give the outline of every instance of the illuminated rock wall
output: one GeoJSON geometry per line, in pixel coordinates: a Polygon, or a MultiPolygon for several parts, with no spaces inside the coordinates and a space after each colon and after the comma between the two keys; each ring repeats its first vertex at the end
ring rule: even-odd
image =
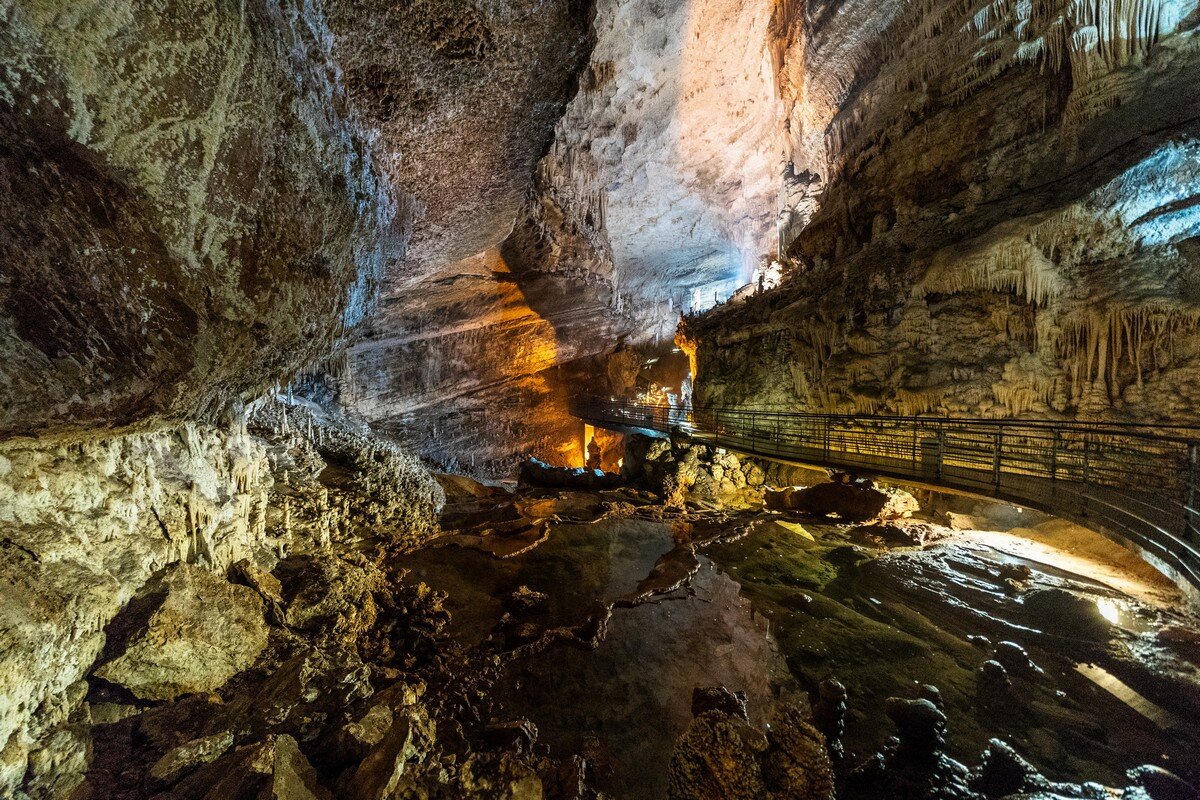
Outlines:
{"type": "Polygon", "coordinates": [[[5,742],[0,760],[0,793],[10,797],[24,779],[32,796],[65,797],[87,765],[90,742],[86,717],[87,674],[106,644],[105,627],[156,571],[176,561],[200,564],[221,574],[238,559],[273,559],[277,543],[267,535],[267,497],[272,483],[264,443],[242,431],[223,431],[207,426],[187,425],[175,432],[130,435],[50,449],[31,441],[0,445],[0,527],[4,541],[0,570],[0,603],[6,611],[0,634],[0,741],[5,742]]]}
{"type": "Polygon", "coordinates": [[[621,306],[637,306],[642,314],[659,305],[656,322],[674,326],[671,312],[712,305],[746,282],[761,256],[776,253],[779,182],[784,155],[783,120],[767,45],[772,13],[768,4],[738,0],[603,0],[597,4],[595,48],[577,94],[556,127],[553,147],[539,165],[536,200],[531,215],[551,241],[570,235],[588,242],[598,257],[583,263],[568,250],[565,267],[585,267],[611,285],[621,306]]]}
{"type": "Polygon", "coordinates": [[[705,402],[844,411],[1194,419],[1200,363],[1200,297],[1196,277],[1200,257],[1200,15],[1194,2],[1103,0],[1097,3],[1028,0],[1021,2],[926,2],[860,17],[849,4],[812,5],[784,20],[795,31],[781,58],[794,106],[789,111],[795,173],[809,176],[796,206],[785,286],[688,322],[687,335],[698,343],[699,394],[705,402]]]}
{"type": "Polygon", "coordinates": [[[341,399],[379,429],[393,433],[445,468],[498,476],[511,473],[519,457],[527,452],[555,464],[582,465],[582,424],[567,412],[567,399],[572,391],[603,391],[609,384],[603,359],[592,361],[592,355],[605,353],[634,328],[630,320],[611,309],[611,296],[603,284],[589,284],[553,272],[518,272],[495,248],[462,262],[416,297],[398,301],[395,316],[386,304],[380,318],[369,325],[361,342],[354,348],[341,399]]]}

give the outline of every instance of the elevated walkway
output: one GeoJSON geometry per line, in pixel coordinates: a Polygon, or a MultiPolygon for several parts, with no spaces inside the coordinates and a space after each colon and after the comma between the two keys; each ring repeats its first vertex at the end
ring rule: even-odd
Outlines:
{"type": "Polygon", "coordinates": [[[1200,597],[1200,426],[1185,426],[921,417],[840,415],[725,408],[697,409],[691,412],[598,398],[579,397],[572,401],[572,413],[589,424],[614,430],[639,431],[661,436],[677,429],[702,442],[747,455],[802,465],[834,468],[1009,501],[1073,521],[1134,549],[1177,583],[1196,602],[1200,597]]]}

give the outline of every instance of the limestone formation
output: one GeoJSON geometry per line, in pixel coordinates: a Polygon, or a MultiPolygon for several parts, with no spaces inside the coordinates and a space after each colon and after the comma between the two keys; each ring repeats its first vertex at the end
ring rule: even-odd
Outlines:
{"type": "MultiPolygon", "coordinates": [[[[600,664],[620,676],[631,652],[603,645],[632,621],[686,607],[745,611],[742,650],[771,663],[744,685],[658,666],[674,753],[659,752],[672,797],[821,798],[842,797],[987,798],[1009,795],[1195,797],[1194,732],[1154,710],[1193,690],[1197,635],[1180,608],[1138,617],[1138,596],[1168,597],[1120,558],[1098,565],[1061,530],[1003,527],[1031,549],[991,559],[1004,537],[965,500],[948,512],[952,530],[924,521],[908,492],[741,455],[708,443],[712,408],[1178,424],[1200,422],[1200,2],[1192,0],[243,0],[0,0],[0,796],[36,800],[556,797],[598,800],[614,760],[584,723],[538,718],[503,707],[504,680],[534,695],[541,669],[600,664]],[[542,580],[570,560],[557,557],[608,524],[629,534],[605,543],[603,592],[565,600],[542,580]],[[577,416],[579,395],[639,403],[674,428],[662,438],[595,429],[577,416]],[[424,546],[473,565],[446,589],[400,563],[424,546]],[[868,719],[899,734],[864,762],[847,742],[868,719]],[[948,753],[957,713],[973,755],[988,747],[974,773],[948,753]],[[1121,790],[1045,778],[1094,768],[1111,784],[1142,762],[1121,790]],[[1106,670],[1132,693],[1128,710],[1096,699],[1106,670]],[[723,575],[715,565],[744,539],[763,546],[723,575]],[[1096,724],[1092,704],[1131,715],[1117,724],[1096,724]],[[1061,722],[1067,744],[1054,750],[1043,732],[1061,722]],[[814,715],[788,699],[816,691],[814,715]],[[463,476],[522,481],[487,489],[463,476]],[[981,720],[1011,726],[996,740],[981,720]]],[[[714,645],[683,666],[732,661],[714,645]]]]}
{"type": "Polygon", "coordinates": [[[788,190],[783,286],[687,321],[687,337],[697,345],[697,397],[706,403],[839,412],[1140,419],[1195,419],[1188,383],[1196,367],[1195,294],[1189,287],[1196,242],[1195,197],[1197,18],[1192,3],[1080,4],[1055,0],[1009,4],[980,2],[889,4],[868,14],[802,12],[785,3],[774,28],[785,35],[773,52],[780,70],[796,193],[788,190]]]}
{"type": "Polygon", "coordinates": [[[194,773],[171,792],[174,797],[199,800],[270,798],[274,800],[317,800],[319,796],[315,771],[290,735],[271,736],[256,744],[244,746],[194,773]]]}
{"type": "Polygon", "coordinates": [[[832,800],[834,788],[832,771],[822,735],[810,724],[808,712],[795,705],[784,704],[778,709],[766,731],[757,730],[746,721],[744,709],[728,702],[732,697],[731,693],[708,690],[702,696],[697,689],[697,696],[710,697],[725,696],[724,702],[693,702],[693,710],[698,712],[687,729],[676,743],[671,757],[669,795],[672,799],[725,797],[812,800],[832,800]]]}
{"type": "Polygon", "coordinates": [[[850,522],[881,521],[903,519],[919,509],[919,503],[906,491],[893,487],[876,487],[871,481],[845,476],[834,476],[834,480],[807,487],[788,487],[781,490],[767,492],[765,498],[768,508],[795,511],[816,516],[833,517],[850,522]]]}
{"type": "MultiPolygon", "coordinates": [[[[267,644],[267,626],[263,618],[263,601],[251,589],[231,584],[206,570],[183,563],[171,566],[143,597],[136,598],[126,615],[140,614],[142,604],[154,604],[142,629],[134,631],[129,641],[114,644],[123,651],[94,671],[97,676],[128,689],[143,700],[171,700],[183,694],[206,692],[219,688],[234,675],[251,666],[267,644]]],[[[109,627],[111,636],[113,627],[124,626],[121,616],[109,627]]]]}
{"type": "Polygon", "coordinates": [[[726,450],[696,443],[681,435],[673,436],[669,439],[654,439],[638,433],[626,437],[621,477],[631,484],[655,493],[673,505],[681,505],[689,500],[726,503],[732,506],[747,506],[761,503],[765,473],[761,466],[748,459],[744,460],[726,450]]]}
{"type": "Polygon", "coordinates": [[[330,27],[321,7],[268,2],[228,5],[179,0],[153,5],[133,1],[43,3],[6,1],[0,35],[4,224],[0,231],[4,289],[0,299],[0,435],[131,425],[153,419],[221,421],[222,415],[312,362],[325,358],[336,341],[368,312],[385,268],[401,246],[398,196],[376,162],[370,131],[363,127],[337,77],[330,27]]]}

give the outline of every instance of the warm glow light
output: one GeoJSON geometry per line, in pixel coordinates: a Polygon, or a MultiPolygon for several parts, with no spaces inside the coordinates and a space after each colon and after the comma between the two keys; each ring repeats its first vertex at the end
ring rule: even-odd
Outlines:
{"type": "Polygon", "coordinates": [[[1096,598],[1096,605],[1099,612],[1106,620],[1113,624],[1118,624],[1120,617],[1120,609],[1116,602],[1110,598],[1096,598]]]}

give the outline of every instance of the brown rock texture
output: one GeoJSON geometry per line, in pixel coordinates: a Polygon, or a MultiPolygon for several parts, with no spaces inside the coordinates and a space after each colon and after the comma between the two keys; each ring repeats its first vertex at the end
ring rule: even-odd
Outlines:
{"type": "Polygon", "coordinates": [[[267,626],[263,618],[264,606],[257,593],[247,587],[233,585],[203,569],[182,563],[171,567],[150,594],[162,595],[161,602],[150,615],[143,629],[134,633],[121,654],[95,671],[97,676],[125,687],[138,697],[147,700],[171,700],[183,694],[211,691],[223,685],[234,675],[250,666],[267,645],[267,626]]]}

